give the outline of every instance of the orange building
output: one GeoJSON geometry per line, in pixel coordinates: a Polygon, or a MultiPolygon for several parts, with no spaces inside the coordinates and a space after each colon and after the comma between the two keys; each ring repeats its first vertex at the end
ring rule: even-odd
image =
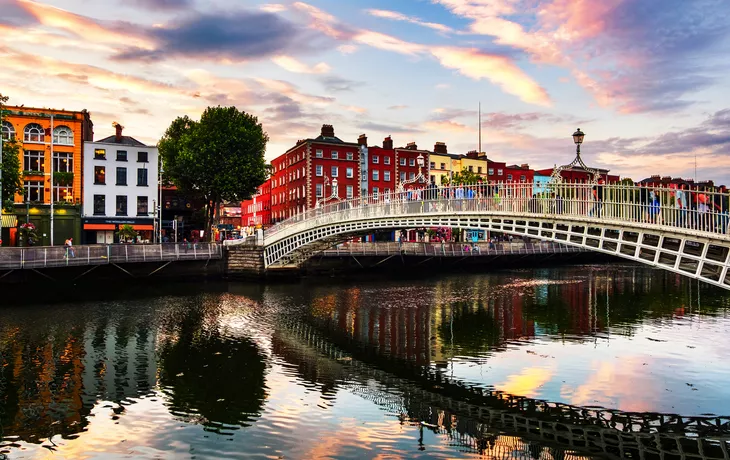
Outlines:
{"type": "Polygon", "coordinates": [[[37,225],[41,239],[40,244],[50,244],[50,207],[51,199],[60,206],[54,210],[54,244],[62,244],[64,240],[70,236],[79,237],[76,227],[80,228],[80,211],[76,208],[82,201],[82,154],[84,141],[93,141],[93,124],[88,111],[84,110],[79,112],[18,106],[4,106],[2,121],[2,135],[4,139],[15,139],[21,144],[20,163],[23,174],[24,192],[14,197],[16,213],[21,221],[29,220],[37,225]],[[53,172],[53,192],[51,188],[51,180],[53,172]]]}

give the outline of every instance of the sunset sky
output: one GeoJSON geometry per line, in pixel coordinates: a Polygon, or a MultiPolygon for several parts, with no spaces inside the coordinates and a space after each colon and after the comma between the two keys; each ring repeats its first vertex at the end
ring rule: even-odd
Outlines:
{"type": "Polygon", "coordinates": [[[451,153],[464,153],[478,147],[477,103],[482,102],[483,149],[491,159],[543,168],[572,161],[575,149],[570,136],[578,126],[587,133],[583,150],[586,162],[638,180],[651,174],[693,177],[696,154],[699,178],[730,183],[730,3],[726,0],[314,0],[271,3],[251,0],[0,0],[0,93],[11,96],[11,104],[91,111],[97,139],[111,134],[113,120],[126,126],[124,133],[154,144],[175,117],[186,114],[196,119],[207,105],[232,105],[258,116],[271,138],[266,159],[274,159],[301,138],[317,136],[322,123],[333,124],[338,137],[353,142],[364,132],[373,144],[391,134],[398,147],[412,141],[429,150],[437,140],[446,142],[451,153]]]}

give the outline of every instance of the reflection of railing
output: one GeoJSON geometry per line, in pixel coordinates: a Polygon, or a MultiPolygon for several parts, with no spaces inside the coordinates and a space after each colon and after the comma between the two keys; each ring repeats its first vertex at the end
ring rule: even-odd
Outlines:
{"type": "Polygon", "coordinates": [[[0,248],[0,269],[30,269],[73,266],[82,266],[114,264],[136,262],[163,262],[189,260],[199,260],[220,259],[222,255],[221,245],[215,243],[185,243],[169,243],[152,245],[140,244],[87,245],[68,247],[60,246],[40,247],[0,248]]]}
{"type": "MultiPolygon", "coordinates": [[[[633,413],[596,408],[581,407],[512,395],[503,392],[468,386],[435,370],[384,357],[348,337],[325,336],[317,329],[305,323],[290,323],[287,329],[302,341],[327,357],[347,365],[350,373],[355,374],[365,381],[376,380],[386,388],[396,389],[404,395],[401,403],[389,406],[389,410],[398,413],[407,412],[413,401],[431,404],[454,413],[525,438],[538,439],[542,442],[561,444],[562,448],[584,453],[606,455],[616,458],[666,458],[727,459],[730,451],[730,417],[685,417],[673,414],[645,413],[633,413]],[[380,369],[387,360],[386,370],[380,369]]],[[[466,432],[474,438],[479,440],[480,432],[466,432]]],[[[384,399],[374,393],[373,399],[384,399]]],[[[392,403],[393,398],[383,398],[392,403]]]]}
{"type": "Polygon", "coordinates": [[[561,244],[548,242],[540,243],[412,243],[383,242],[385,243],[347,243],[321,252],[325,256],[380,256],[401,255],[439,257],[461,257],[507,255],[524,255],[570,253],[588,252],[586,250],[561,244]]]}

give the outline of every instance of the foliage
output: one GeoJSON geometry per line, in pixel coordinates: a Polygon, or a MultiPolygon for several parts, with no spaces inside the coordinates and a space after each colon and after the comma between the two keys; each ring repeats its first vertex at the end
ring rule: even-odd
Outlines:
{"type": "Polygon", "coordinates": [[[633,179],[626,177],[620,180],[619,184],[623,185],[634,186],[635,184],[633,180],[633,179]]]}
{"type": "Polygon", "coordinates": [[[8,210],[12,209],[12,204],[14,200],[14,194],[22,192],[23,188],[22,177],[20,171],[20,161],[19,156],[20,146],[15,140],[3,142],[2,150],[2,164],[0,164],[2,175],[2,194],[4,209],[8,210]]]}
{"type": "Polygon", "coordinates": [[[117,234],[119,237],[120,241],[124,241],[135,240],[139,234],[133,229],[132,225],[126,224],[121,226],[117,234]]]}
{"type": "Polygon", "coordinates": [[[461,172],[457,172],[453,174],[451,178],[449,178],[445,175],[441,176],[443,184],[448,185],[472,185],[480,183],[483,181],[483,177],[469,170],[465,166],[461,172]]]}
{"type": "Polygon", "coordinates": [[[23,176],[42,176],[44,173],[42,171],[32,170],[24,170],[22,173],[23,176]]]}
{"type": "Polygon", "coordinates": [[[223,201],[239,202],[249,198],[266,179],[268,170],[263,159],[268,138],[257,118],[233,107],[208,107],[202,115],[200,121],[195,121],[186,116],[180,117],[173,121],[160,141],[158,147],[164,166],[164,175],[183,193],[191,197],[202,198],[207,203],[206,218],[207,230],[212,227],[216,210],[223,201]]]}
{"type": "Polygon", "coordinates": [[[64,186],[73,185],[74,173],[72,172],[54,172],[53,175],[54,184],[64,186]]]}
{"type": "Polygon", "coordinates": [[[35,244],[39,239],[37,233],[37,229],[35,225],[31,222],[26,222],[19,226],[19,230],[20,242],[21,246],[31,246],[35,244]]]}

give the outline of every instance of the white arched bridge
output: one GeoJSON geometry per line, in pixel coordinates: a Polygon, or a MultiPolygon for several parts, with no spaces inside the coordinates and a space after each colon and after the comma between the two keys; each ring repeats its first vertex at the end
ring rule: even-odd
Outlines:
{"type": "Polygon", "coordinates": [[[678,273],[729,289],[730,248],[728,194],[703,190],[686,190],[618,184],[554,183],[539,186],[523,183],[499,183],[445,187],[430,186],[422,189],[343,200],[331,197],[315,209],[305,211],[268,229],[263,235],[264,263],[267,268],[284,265],[299,264],[316,253],[355,236],[382,230],[447,227],[507,234],[555,242],[613,255],[678,273]]]}

